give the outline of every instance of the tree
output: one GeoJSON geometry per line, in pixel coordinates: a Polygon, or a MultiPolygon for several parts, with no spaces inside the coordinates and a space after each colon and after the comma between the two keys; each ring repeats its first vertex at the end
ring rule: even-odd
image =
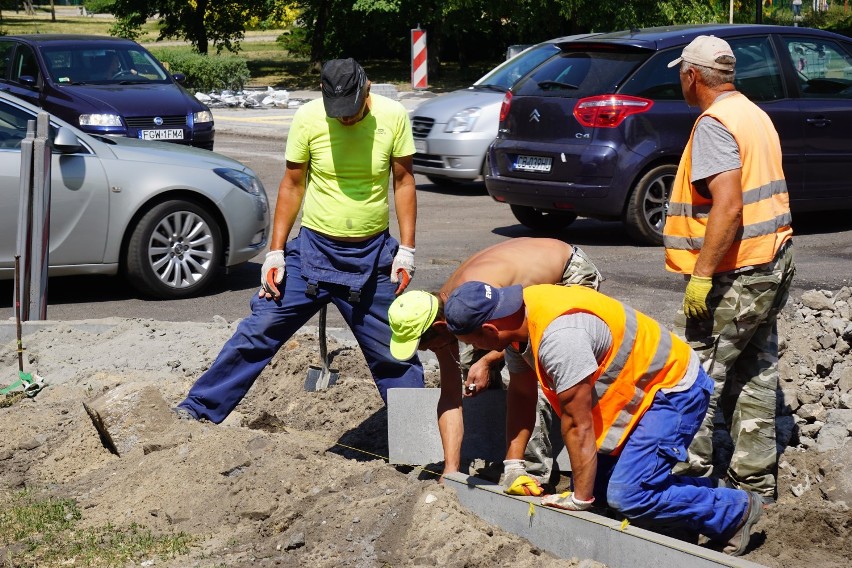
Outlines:
{"type": "Polygon", "coordinates": [[[111,31],[115,35],[132,37],[148,19],[156,16],[159,21],[160,31],[158,39],[174,38],[188,41],[198,53],[207,54],[211,43],[218,53],[225,49],[236,53],[240,48],[240,42],[244,37],[246,23],[254,18],[262,20],[269,18],[278,10],[283,9],[284,3],[276,0],[115,0],[111,11],[118,21],[111,31]]]}

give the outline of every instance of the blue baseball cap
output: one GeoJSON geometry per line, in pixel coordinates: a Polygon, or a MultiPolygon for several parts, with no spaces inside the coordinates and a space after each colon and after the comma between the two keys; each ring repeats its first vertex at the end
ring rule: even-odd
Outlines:
{"type": "Polygon", "coordinates": [[[454,290],[450,295],[445,304],[445,317],[449,331],[456,335],[464,335],[474,332],[486,322],[496,320],[514,314],[523,307],[523,287],[519,285],[500,288],[479,281],[471,281],[463,284],[454,290]]]}

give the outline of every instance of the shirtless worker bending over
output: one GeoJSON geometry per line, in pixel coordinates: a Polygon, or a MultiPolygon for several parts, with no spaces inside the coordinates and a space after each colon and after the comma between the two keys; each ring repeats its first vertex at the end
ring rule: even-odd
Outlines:
{"type": "MultiPolygon", "coordinates": [[[[464,345],[460,352],[459,342],[447,329],[443,313],[443,303],[457,287],[469,281],[483,281],[498,287],[515,285],[528,286],[538,284],[582,285],[597,290],[603,279],[596,267],[580,249],[559,240],[546,238],[515,238],[482,250],[465,260],[446,281],[437,294],[420,291],[410,291],[397,298],[390,307],[389,318],[392,332],[391,353],[399,360],[409,360],[419,348],[432,350],[438,358],[441,388],[437,411],[438,422],[444,453],[444,474],[459,471],[463,433],[462,396],[474,396],[488,388],[502,385],[503,351],[487,351],[464,345]]],[[[535,427],[525,453],[526,463],[518,459],[504,465],[504,484],[511,485],[519,475],[531,474],[543,482],[549,481],[553,468],[553,458],[549,435],[553,414],[545,398],[540,393],[535,427]]],[[[537,485],[529,481],[528,488],[537,492],[537,485]]]]}

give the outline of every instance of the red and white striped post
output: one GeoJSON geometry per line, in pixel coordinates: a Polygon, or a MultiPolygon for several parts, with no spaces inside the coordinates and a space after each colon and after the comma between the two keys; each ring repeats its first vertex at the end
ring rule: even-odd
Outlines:
{"type": "Polygon", "coordinates": [[[418,28],[411,30],[411,45],[412,49],[411,64],[411,80],[413,89],[427,89],[427,34],[425,30],[421,30],[418,24],[418,28]]]}

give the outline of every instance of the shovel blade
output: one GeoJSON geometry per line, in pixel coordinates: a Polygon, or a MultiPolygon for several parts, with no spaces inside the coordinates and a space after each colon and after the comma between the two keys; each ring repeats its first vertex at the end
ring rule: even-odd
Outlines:
{"type": "Polygon", "coordinates": [[[339,372],[335,369],[324,368],[310,364],[304,385],[304,389],[311,392],[325,389],[335,384],[339,378],[339,372]]]}

